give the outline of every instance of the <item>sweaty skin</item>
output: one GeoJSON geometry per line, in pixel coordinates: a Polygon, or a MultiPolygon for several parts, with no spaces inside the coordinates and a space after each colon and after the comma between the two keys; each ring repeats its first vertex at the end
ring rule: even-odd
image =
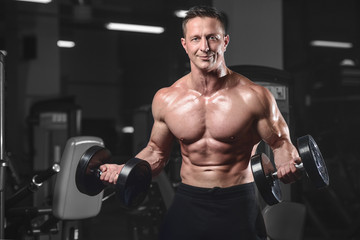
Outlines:
{"type": "MultiPolygon", "coordinates": [[[[149,162],[152,168],[153,176],[159,174],[166,164],[169,158],[173,140],[177,140],[180,144],[183,161],[180,172],[183,183],[194,186],[210,188],[215,187],[225,187],[252,182],[253,178],[249,165],[252,149],[260,140],[264,140],[273,150],[279,179],[286,183],[292,182],[299,178],[301,173],[295,168],[295,163],[301,163],[297,150],[291,142],[288,127],[281,114],[272,95],[267,89],[252,82],[245,77],[228,69],[225,63],[224,54],[229,43],[229,36],[225,34],[220,22],[216,19],[207,17],[196,17],[188,21],[186,25],[185,37],[180,40],[190,60],[191,72],[177,81],[171,86],[159,90],[154,97],[152,107],[154,122],[149,142],[145,148],[135,156],[149,162]]],[[[104,172],[100,179],[113,183],[117,181],[117,176],[123,165],[105,164],[99,168],[104,172]]]]}

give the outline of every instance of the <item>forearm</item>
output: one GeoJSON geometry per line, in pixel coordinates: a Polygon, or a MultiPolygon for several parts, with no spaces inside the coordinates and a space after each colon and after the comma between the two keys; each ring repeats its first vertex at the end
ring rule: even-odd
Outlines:
{"type": "Polygon", "coordinates": [[[293,162],[297,161],[298,158],[299,160],[299,155],[295,147],[291,142],[290,138],[288,136],[284,137],[277,138],[277,140],[270,144],[270,146],[272,149],[274,156],[274,160],[277,168],[284,164],[288,164],[289,162],[293,162]]]}
{"type": "Polygon", "coordinates": [[[279,111],[276,118],[278,120],[274,121],[273,118],[263,120],[262,124],[260,128],[259,133],[261,134],[261,138],[270,146],[273,152],[274,156],[274,160],[277,167],[290,162],[294,162],[294,160],[299,158],[298,152],[294,146],[291,141],[289,129],[287,125],[279,111]]]}
{"type": "Polygon", "coordinates": [[[275,125],[268,125],[268,127],[263,127],[261,138],[270,146],[273,152],[275,165],[277,170],[277,175],[280,180],[285,183],[290,183],[296,181],[301,175],[301,174],[294,165],[301,162],[299,155],[295,147],[292,143],[290,137],[288,128],[284,120],[275,124],[276,128],[271,127],[275,125]],[[277,129],[277,131],[273,131],[273,129],[277,129]]]}
{"type": "MultiPolygon", "coordinates": [[[[171,148],[166,145],[171,145],[171,142],[169,138],[169,143],[163,146],[164,151],[161,151],[161,148],[156,145],[154,141],[150,141],[146,147],[138,153],[135,157],[147,161],[150,165],[152,173],[152,177],[158,176],[168,161],[170,154],[171,148]]],[[[104,173],[101,176],[101,180],[107,181],[111,183],[115,183],[117,181],[117,177],[120,173],[124,165],[124,164],[120,165],[116,164],[105,164],[100,166],[100,170],[104,173]]]]}
{"type": "Polygon", "coordinates": [[[158,175],[162,170],[165,166],[168,161],[169,157],[169,154],[156,150],[156,148],[150,144],[148,144],[143,150],[138,153],[135,157],[141,159],[148,161],[151,167],[152,171],[152,176],[154,177],[158,175]]]}

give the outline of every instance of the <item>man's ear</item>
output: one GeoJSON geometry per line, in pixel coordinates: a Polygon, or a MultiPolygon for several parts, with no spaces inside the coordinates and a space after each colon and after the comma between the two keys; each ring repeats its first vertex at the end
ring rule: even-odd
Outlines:
{"type": "Polygon", "coordinates": [[[230,39],[229,35],[226,35],[224,38],[224,52],[225,52],[230,41],[230,39]]]}
{"type": "Polygon", "coordinates": [[[188,52],[187,51],[186,42],[185,38],[181,38],[181,43],[186,52],[187,54],[188,52]]]}

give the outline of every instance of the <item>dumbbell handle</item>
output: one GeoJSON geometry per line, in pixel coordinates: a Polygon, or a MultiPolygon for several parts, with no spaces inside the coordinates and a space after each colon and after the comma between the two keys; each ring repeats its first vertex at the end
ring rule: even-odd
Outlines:
{"type": "Polygon", "coordinates": [[[100,178],[100,177],[103,172],[98,168],[97,168],[93,170],[92,169],[93,174],[99,178],[100,178]]]}
{"type": "MultiPolygon", "coordinates": [[[[299,164],[295,164],[295,168],[299,170],[304,171],[305,170],[302,162],[299,164]]],[[[274,179],[278,179],[277,172],[275,172],[271,174],[271,177],[274,179]]]]}

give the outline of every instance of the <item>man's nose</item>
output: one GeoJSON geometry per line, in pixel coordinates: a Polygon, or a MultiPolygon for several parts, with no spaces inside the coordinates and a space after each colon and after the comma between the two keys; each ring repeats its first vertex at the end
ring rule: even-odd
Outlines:
{"type": "Polygon", "coordinates": [[[207,52],[209,51],[209,47],[208,40],[206,38],[202,38],[201,40],[201,44],[200,49],[202,51],[207,52]]]}

